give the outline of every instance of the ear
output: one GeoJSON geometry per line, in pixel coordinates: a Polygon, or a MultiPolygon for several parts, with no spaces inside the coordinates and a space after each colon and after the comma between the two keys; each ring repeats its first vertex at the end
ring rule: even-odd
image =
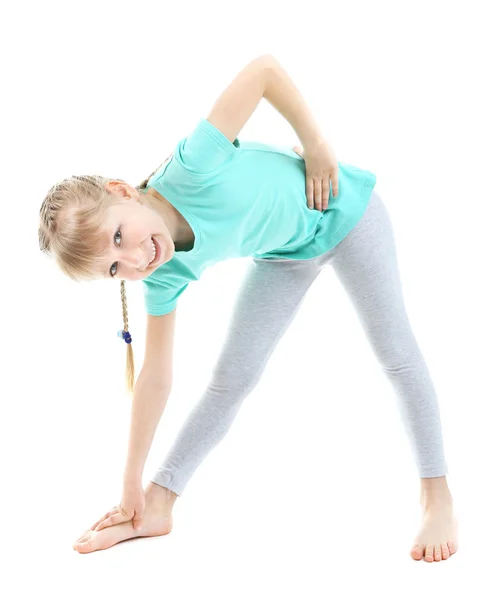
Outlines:
{"type": "Polygon", "coordinates": [[[125,197],[130,197],[132,189],[129,185],[124,182],[120,180],[111,180],[106,182],[105,186],[108,192],[117,196],[121,199],[125,197]]]}

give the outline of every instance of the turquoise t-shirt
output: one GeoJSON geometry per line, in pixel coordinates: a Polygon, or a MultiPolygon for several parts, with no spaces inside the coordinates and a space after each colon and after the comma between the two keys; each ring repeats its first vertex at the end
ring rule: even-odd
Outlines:
{"type": "Polygon", "coordinates": [[[174,256],[143,280],[145,304],[148,314],[159,316],[170,312],[176,307],[178,299],[191,281],[198,280],[205,269],[218,261],[239,257],[255,257],[263,259],[311,259],[323,254],[338,244],[360,220],[363,215],[376,182],[376,175],[339,161],[339,195],[334,199],[331,184],[327,210],[323,212],[307,207],[305,160],[288,147],[235,139],[233,143],[206,119],[202,118],[190,134],[178,142],[171,157],[149,180],[148,184],[168,200],[185,218],[194,232],[195,240],[192,250],[175,251],[174,256]]]}

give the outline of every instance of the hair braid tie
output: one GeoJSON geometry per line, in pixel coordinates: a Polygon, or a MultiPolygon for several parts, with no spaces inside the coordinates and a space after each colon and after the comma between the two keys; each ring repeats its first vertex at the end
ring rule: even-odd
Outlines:
{"type": "Polygon", "coordinates": [[[134,393],[135,384],[134,363],[133,353],[131,344],[132,340],[131,336],[128,330],[128,310],[126,297],[125,282],[123,279],[121,282],[121,295],[124,326],[123,330],[118,332],[118,336],[122,338],[126,342],[127,346],[126,377],[126,385],[129,392],[134,393]]]}
{"type": "Polygon", "coordinates": [[[119,330],[117,334],[120,338],[124,339],[127,344],[130,344],[132,341],[131,334],[127,331],[123,330],[119,330]]]}

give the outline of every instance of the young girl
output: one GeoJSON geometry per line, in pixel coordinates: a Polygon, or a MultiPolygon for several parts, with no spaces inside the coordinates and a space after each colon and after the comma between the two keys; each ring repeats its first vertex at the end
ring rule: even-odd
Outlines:
{"type": "Polygon", "coordinates": [[[54,255],[60,268],[73,280],[120,277],[124,328],[119,334],[127,345],[127,382],[133,398],[129,445],[121,503],[103,516],[73,546],[80,553],[104,549],[130,537],[164,535],[172,530],[172,508],[200,463],[227,433],[242,403],[256,385],[271,354],[298,311],[309,288],[324,267],[332,267],[351,298],[379,364],[396,389],[401,415],[418,468],[423,522],[409,554],[416,560],[444,560],[457,551],[457,523],[446,478],[447,471],[437,397],[428,369],[411,330],[403,301],[391,223],[386,209],[375,189],[375,174],[337,161],[298,91],[276,59],[265,54],[248,63],[219,98],[207,118],[201,118],[189,135],[178,142],[172,155],[138,187],[99,176],[75,176],[53,187],[41,205],[40,248],[54,255]],[[227,338],[207,389],[189,416],[170,451],[146,488],[142,490],[142,470],[171,388],[174,323],[177,301],[191,281],[199,279],[205,267],[230,257],[253,257],[236,302],[227,338]],[[240,141],[237,136],[263,96],[292,124],[304,147],[289,148],[255,142],[240,141]],[[131,336],[128,327],[125,281],[142,280],[148,317],[144,363],[135,386],[131,336]]]}

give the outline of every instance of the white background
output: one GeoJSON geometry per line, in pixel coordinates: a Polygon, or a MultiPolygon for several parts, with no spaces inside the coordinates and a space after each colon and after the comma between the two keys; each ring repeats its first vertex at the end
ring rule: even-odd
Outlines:
{"type": "MultiPolygon", "coordinates": [[[[82,2],[11,3],[2,10],[2,252],[1,334],[3,351],[1,441],[2,471],[2,584],[9,599],[48,596],[55,598],[161,597],[254,598],[403,598],[470,596],[493,598],[498,593],[492,571],[497,559],[497,401],[498,327],[497,306],[498,150],[497,31],[492,2],[251,2],[164,3],[82,2]],[[459,552],[442,563],[415,562],[408,555],[419,526],[419,480],[390,383],[380,370],[346,294],[331,269],[324,269],[270,360],[259,385],[245,401],[229,433],[200,466],[176,504],[171,535],[125,542],[105,551],[82,556],[71,548],[78,536],[119,501],[127,443],[130,401],[124,391],[125,345],[115,334],[122,327],[119,282],[72,283],[38,250],[38,211],[50,186],[73,174],[101,174],[137,185],[166,158],[246,63],[262,53],[273,53],[297,85],[340,160],[376,173],[378,189],[393,222],[407,312],[439,394],[450,486],[460,524],[459,552]]],[[[144,470],[144,484],[165,456],[182,423],[205,389],[224,339],[227,323],[248,259],[236,259],[213,266],[182,295],[177,312],[173,388],[144,470]]],[[[242,139],[293,145],[300,142],[289,123],[264,99],[238,136],[242,139]]],[[[146,319],[140,282],[127,283],[130,325],[138,373],[142,363],[146,319]]]]}

